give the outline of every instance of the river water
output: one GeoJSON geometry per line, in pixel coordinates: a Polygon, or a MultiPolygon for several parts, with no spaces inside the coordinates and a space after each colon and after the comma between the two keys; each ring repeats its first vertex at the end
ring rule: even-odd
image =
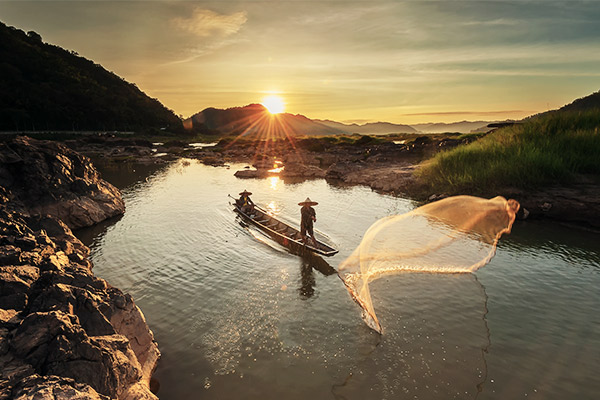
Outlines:
{"type": "Polygon", "coordinates": [[[332,186],[323,180],[288,182],[276,178],[241,180],[232,175],[243,164],[229,168],[204,166],[191,160],[160,167],[128,165],[115,169],[103,169],[104,177],[122,189],[127,209],[123,217],[77,233],[91,248],[95,274],[132,295],[144,313],[163,354],[156,374],[161,386],[158,394],[161,399],[283,399],[597,399],[600,388],[598,373],[600,355],[600,236],[547,223],[517,222],[511,234],[501,239],[494,259],[475,274],[405,274],[385,277],[371,283],[371,295],[385,334],[380,336],[363,324],[358,306],[353,302],[337,275],[331,273],[357,246],[368,227],[380,217],[407,212],[416,206],[411,201],[376,193],[365,187],[332,186]],[[291,254],[253,229],[244,226],[232,211],[227,194],[235,195],[244,189],[254,192],[253,200],[279,215],[298,219],[300,202],[308,196],[318,202],[316,226],[341,247],[338,255],[324,259],[306,259],[291,254]]]}

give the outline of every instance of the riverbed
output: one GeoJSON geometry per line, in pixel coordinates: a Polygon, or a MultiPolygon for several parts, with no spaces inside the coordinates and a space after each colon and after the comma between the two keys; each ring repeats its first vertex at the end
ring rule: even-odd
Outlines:
{"type": "Polygon", "coordinates": [[[159,398],[364,399],[414,398],[419,399],[535,399],[596,398],[600,385],[596,372],[600,358],[600,235],[539,222],[516,222],[511,235],[502,237],[493,261],[474,274],[405,274],[385,277],[370,284],[374,305],[384,331],[381,336],[369,329],[360,318],[360,311],[335,273],[331,273],[358,245],[369,226],[382,217],[407,212],[417,206],[409,200],[376,193],[365,187],[334,186],[321,179],[288,183],[278,178],[240,180],[232,174],[244,166],[210,167],[187,159],[164,166],[125,165],[117,169],[101,168],[105,178],[122,189],[127,211],[123,217],[77,233],[91,248],[95,274],[132,295],[144,313],[163,354],[155,376],[160,382],[159,398]],[[253,192],[253,200],[278,216],[298,220],[300,207],[296,204],[308,197],[318,202],[316,228],[339,246],[340,252],[331,258],[317,259],[296,257],[257,231],[244,225],[232,210],[228,196],[246,189],[253,192]]]}

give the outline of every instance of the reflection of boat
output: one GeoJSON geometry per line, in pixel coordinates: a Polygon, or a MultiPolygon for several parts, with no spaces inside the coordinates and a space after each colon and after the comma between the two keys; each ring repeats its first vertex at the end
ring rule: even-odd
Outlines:
{"type": "Polygon", "coordinates": [[[312,253],[308,253],[303,255],[302,256],[302,265],[308,266],[325,276],[329,276],[337,273],[337,271],[326,261],[321,257],[312,253]]]}
{"type": "Polygon", "coordinates": [[[234,211],[238,213],[244,220],[261,229],[277,242],[287,248],[292,252],[299,255],[314,253],[326,256],[332,256],[338,253],[338,250],[331,245],[315,238],[315,245],[309,242],[305,244],[303,241],[299,230],[281,221],[270,215],[262,208],[255,206],[252,214],[248,214],[244,212],[234,203],[234,211]]]}

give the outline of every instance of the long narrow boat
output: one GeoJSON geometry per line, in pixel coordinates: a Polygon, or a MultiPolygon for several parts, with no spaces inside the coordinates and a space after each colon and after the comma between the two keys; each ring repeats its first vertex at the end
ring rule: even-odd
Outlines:
{"type": "Polygon", "coordinates": [[[339,250],[330,245],[316,239],[316,244],[308,243],[304,243],[299,230],[281,221],[270,215],[262,208],[255,206],[252,214],[244,213],[238,205],[234,203],[234,211],[238,213],[245,221],[257,227],[266,233],[278,243],[289,249],[293,253],[301,255],[307,253],[314,253],[326,256],[334,256],[339,250]]]}

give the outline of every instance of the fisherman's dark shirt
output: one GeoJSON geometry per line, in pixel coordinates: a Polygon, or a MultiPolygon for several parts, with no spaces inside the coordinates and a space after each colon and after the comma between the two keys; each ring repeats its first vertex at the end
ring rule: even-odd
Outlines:
{"type": "Polygon", "coordinates": [[[303,206],[301,209],[301,226],[302,226],[310,230],[312,230],[313,226],[313,221],[312,217],[316,217],[316,214],[315,209],[309,206],[303,206]]]}

